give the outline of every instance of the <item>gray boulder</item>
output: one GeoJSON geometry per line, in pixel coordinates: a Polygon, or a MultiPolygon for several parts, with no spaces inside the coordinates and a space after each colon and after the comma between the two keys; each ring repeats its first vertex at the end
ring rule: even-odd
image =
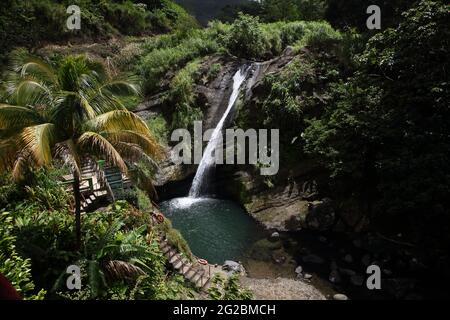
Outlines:
{"type": "Polygon", "coordinates": [[[240,273],[244,272],[244,270],[243,266],[239,263],[234,261],[228,260],[226,261],[225,261],[222,267],[223,270],[226,271],[236,273],[240,273]]]}
{"type": "Polygon", "coordinates": [[[334,300],[344,301],[349,299],[348,298],[346,295],[342,294],[335,294],[333,297],[334,300]]]}

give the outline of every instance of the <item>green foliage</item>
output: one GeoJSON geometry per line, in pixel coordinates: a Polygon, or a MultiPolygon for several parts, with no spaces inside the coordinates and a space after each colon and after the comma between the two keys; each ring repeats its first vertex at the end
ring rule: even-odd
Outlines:
{"type": "Polygon", "coordinates": [[[251,291],[241,287],[239,281],[239,276],[236,274],[234,274],[225,279],[219,274],[216,274],[211,281],[212,283],[211,287],[208,290],[209,298],[213,300],[252,300],[252,293],[251,291]]]}
{"type": "Polygon", "coordinates": [[[165,119],[162,115],[154,115],[156,116],[152,116],[148,119],[147,120],[147,124],[150,130],[155,137],[161,145],[167,145],[168,141],[169,133],[167,121],[165,119]]]}
{"type": "Polygon", "coordinates": [[[35,286],[32,280],[31,273],[31,260],[27,258],[23,258],[17,251],[16,244],[16,236],[14,235],[13,220],[11,213],[2,211],[0,211],[0,271],[11,283],[22,297],[26,299],[36,299],[40,300],[44,298],[45,290],[41,290],[36,295],[32,295],[35,290],[35,286]]]}
{"type": "Polygon", "coordinates": [[[172,227],[171,221],[166,217],[162,223],[157,225],[156,228],[158,231],[166,236],[166,238],[170,245],[177,249],[177,251],[181,253],[188,259],[192,261],[195,259],[186,241],[182,236],[180,232],[172,227]]]}
{"type": "Polygon", "coordinates": [[[79,253],[66,245],[73,243],[73,216],[67,211],[39,212],[36,207],[19,205],[17,211],[2,215],[1,234],[0,241],[2,261],[5,261],[3,270],[14,279],[20,275],[17,286],[28,292],[34,287],[29,283],[31,262],[33,278],[38,285],[49,291],[49,297],[75,299],[108,299],[112,298],[133,299],[156,299],[167,298],[174,299],[189,292],[178,278],[167,278],[164,267],[165,259],[156,240],[156,234],[149,229],[149,215],[135,209],[124,201],[118,201],[105,212],[95,212],[83,217],[83,247],[79,253]],[[81,268],[82,291],[73,293],[65,290],[66,268],[73,263],[81,268]],[[14,235],[17,249],[11,245],[11,235],[14,235]],[[22,259],[14,252],[20,252],[29,259],[22,259]]]}
{"type": "Polygon", "coordinates": [[[34,47],[39,45],[43,42],[57,42],[75,39],[94,39],[108,37],[116,35],[138,35],[179,30],[186,30],[197,27],[197,22],[182,8],[170,0],[158,0],[146,6],[137,1],[127,0],[123,1],[105,0],[100,1],[86,0],[77,0],[73,1],[65,0],[58,1],[54,0],[5,0],[0,3],[0,45],[5,52],[19,46],[34,47]],[[70,5],[78,5],[81,9],[82,30],[70,30],[66,29],[66,21],[69,16],[66,12],[66,8],[70,5]],[[33,24],[33,28],[28,27],[33,24]]]}
{"type": "Polygon", "coordinates": [[[224,44],[230,53],[236,56],[251,59],[255,59],[264,55],[266,48],[264,42],[263,32],[258,18],[247,15],[241,13],[232,25],[229,31],[224,38],[224,44]]]}
{"type": "Polygon", "coordinates": [[[321,46],[330,47],[331,44],[336,42],[342,40],[341,33],[333,29],[328,23],[322,22],[316,22],[312,21],[314,22],[309,22],[306,26],[306,31],[304,37],[294,44],[298,47],[311,46],[321,46]]]}
{"type": "Polygon", "coordinates": [[[327,7],[327,0],[262,0],[260,1],[253,1],[243,2],[242,4],[225,6],[222,11],[221,15],[219,16],[222,21],[229,22],[237,18],[239,12],[260,17],[265,22],[286,21],[305,20],[303,21],[321,20],[324,18],[327,7]]]}
{"type": "Polygon", "coordinates": [[[172,122],[171,127],[172,129],[185,128],[192,128],[194,121],[202,119],[203,115],[200,109],[195,106],[196,95],[194,85],[198,81],[199,77],[198,71],[199,67],[199,62],[195,60],[188,64],[175,75],[170,84],[169,97],[169,104],[175,105],[175,112],[172,116],[172,122]]]}
{"type": "Polygon", "coordinates": [[[268,59],[281,53],[283,49],[289,46],[293,46],[298,49],[308,46],[318,46],[329,47],[334,43],[342,40],[341,34],[335,30],[326,22],[306,22],[302,21],[288,22],[278,22],[266,24],[259,23],[259,17],[253,17],[248,15],[240,14],[238,18],[225,33],[222,41],[224,45],[231,54],[248,59],[268,59]]]}
{"type": "Polygon", "coordinates": [[[450,151],[448,124],[450,120],[448,109],[449,94],[448,53],[450,35],[448,25],[449,12],[447,6],[438,1],[421,1],[418,5],[404,14],[404,20],[394,29],[388,29],[371,38],[364,53],[360,56],[358,72],[347,82],[337,83],[333,95],[335,102],[328,106],[324,115],[312,121],[305,133],[306,150],[321,159],[330,170],[341,196],[345,198],[352,197],[360,206],[360,211],[365,213],[369,220],[380,224],[388,228],[402,228],[406,234],[416,241],[422,241],[424,234],[428,233],[431,246],[449,245],[448,224],[450,218],[443,208],[448,208],[449,168],[448,164],[450,151]]]}
{"type": "Polygon", "coordinates": [[[261,4],[263,8],[263,16],[266,21],[275,21],[314,20],[319,20],[324,17],[326,6],[326,1],[322,0],[262,0],[261,4]]]}
{"type": "MultiPolygon", "coordinates": [[[[281,153],[281,161],[292,165],[298,162],[298,158],[305,158],[302,150],[303,142],[300,136],[307,126],[306,120],[318,114],[327,105],[331,98],[331,86],[343,75],[342,66],[332,53],[333,49],[328,52],[312,48],[314,52],[301,54],[295,58],[279,72],[267,75],[262,79],[259,99],[250,105],[238,106],[235,122],[242,128],[258,127],[263,128],[283,128],[283,133],[280,137],[281,153]]],[[[266,181],[271,186],[272,181],[266,181]]]]}
{"type": "Polygon", "coordinates": [[[192,261],[194,260],[194,257],[186,241],[178,230],[172,228],[166,233],[166,237],[169,243],[174,247],[185,257],[189,260],[192,261]]]}
{"type": "Polygon", "coordinates": [[[140,210],[144,212],[149,212],[153,207],[153,205],[147,194],[143,191],[139,189],[137,189],[137,205],[139,209],[140,210]]]}
{"type": "Polygon", "coordinates": [[[144,47],[144,54],[140,64],[140,71],[142,76],[145,80],[145,88],[148,93],[153,92],[160,87],[164,75],[169,71],[174,71],[183,68],[188,62],[200,57],[216,52],[218,49],[218,45],[212,34],[213,29],[205,30],[192,30],[188,32],[181,32],[174,35],[164,35],[150,40],[144,47]]]}
{"type": "Polygon", "coordinates": [[[16,204],[19,202],[24,202],[28,205],[34,205],[44,210],[58,210],[66,208],[71,200],[71,197],[58,182],[58,180],[62,174],[67,174],[67,169],[63,167],[57,170],[40,169],[30,172],[26,183],[19,184],[15,183],[9,173],[3,173],[0,177],[0,208],[14,209],[16,204]]]}
{"type": "Polygon", "coordinates": [[[211,81],[217,78],[217,77],[222,69],[222,65],[219,63],[215,63],[211,65],[210,69],[209,69],[206,78],[207,76],[207,81],[211,81]]]}

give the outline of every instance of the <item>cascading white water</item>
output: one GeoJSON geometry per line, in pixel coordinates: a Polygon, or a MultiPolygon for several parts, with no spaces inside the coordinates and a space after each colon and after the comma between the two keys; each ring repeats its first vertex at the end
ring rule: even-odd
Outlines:
{"type": "Polygon", "coordinates": [[[241,87],[246,78],[250,68],[242,67],[236,73],[233,78],[233,90],[229,100],[227,108],[212,134],[201,161],[198,168],[189,193],[189,197],[194,198],[200,197],[206,191],[211,171],[215,165],[215,157],[213,151],[218,147],[222,147],[218,145],[221,141],[219,138],[222,133],[223,126],[239,95],[241,87]]]}

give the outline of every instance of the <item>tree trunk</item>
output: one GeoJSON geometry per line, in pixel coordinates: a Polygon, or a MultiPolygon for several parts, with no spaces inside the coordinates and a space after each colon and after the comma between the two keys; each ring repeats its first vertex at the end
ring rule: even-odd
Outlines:
{"type": "Polygon", "coordinates": [[[80,182],[80,178],[77,172],[72,173],[74,177],[73,186],[73,190],[75,201],[75,218],[76,238],[76,249],[80,251],[81,245],[81,203],[80,182]]]}

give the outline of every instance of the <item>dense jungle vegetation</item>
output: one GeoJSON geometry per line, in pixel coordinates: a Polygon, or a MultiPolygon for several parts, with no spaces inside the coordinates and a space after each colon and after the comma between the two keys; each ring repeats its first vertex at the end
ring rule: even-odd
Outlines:
{"type": "MultiPolygon", "coordinates": [[[[189,127],[204,116],[195,86],[213,80],[223,67],[220,63],[210,65],[206,74],[202,68],[210,57],[265,61],[292,51],[295,57],[280,71],[264,77],[257,101],[248,105],[239,100],[234,125],[244,128],[281,128],[281,160],[288,169],[307,159],[317,164],[321,171],[317,176],[321,192],[336,201],[338,212],[344,212],[354,232],[379,231],[389,235],[402,233],[405,240],[434,254],[440,271],[445,273],[449,266],[450,234],[450,180],[449,41],[450,37],[448,5],[439,0],[408,1],[282,0],[244,1],[226,6],[218,17],[204,28],[180,6],[168,0],[70,0],[21,1],[8,0],[0,2],[0,56],[3,72],[0,94],[0,270],[26,299],[162,299],[196,298],[200,294],[180,276],[166,269],[166,260],[157,243],[160,228],[169,235],[173,245],[189,256],[189,248],[178,232],[167,225],[155,227],[150,220],[152,189],[148,184],[155,168],[142,169],[143,163],[126,143],[136,143],[152,161],[158,158],[148,150],[150,141],[166,146],[172,129],[189,127]],[[58,182],[59,176],[75,171],[55,153],[58,143],[67,142],[67,149],[76,148],[81,158],[87,149],[125,170],[135,167],[141,169],[138,186],[128,198],[86,215],[77,224],[77,195],[66,191],[58,182]],[[38,49],[48,44],[87,43],[105,42],[112,37],[131,42],[139,38],[138,47],[129,57],[125,51],[117,50],[115,67],[77,55],[65,56],[57,52],[42,54],[38,49]],[[165,107],[162,114],[146,120],[102,116],[106,111],[126,113],[147,97],[159,95],[165,107]],[[75,294],[65,290],[65,268],[71,264],[79,264],[89,285],[75,294]],[[132,82],[133,92],[115,86],[106,102],[94,100],[102,78],[132,82]],[[82,30],[73,32],[64,29],[68,3],[82,6],[82,30]],[[365,8],[370,4],[380,4],[383,14],[382,30],[367,30],[365,8]],[[14,64],[23,55],[49,64],[37,70],[14,64]],[[75,124],[70,132],[60,131],[52,136],[48,128],[58,125],[60,119],[75,124]],[[58,115],[58,108],[74,110],[70,119],[58,115]],[[77,246],[77,225],[82,242],[77,246]]],[[[236,278],[216,280],[217,286],[208,294],[211,299],[249,299],[252,295],[238,286],[236,278]]],[[[282,178],[274,176],[269,183],[275,186],[282,178]]]]}

